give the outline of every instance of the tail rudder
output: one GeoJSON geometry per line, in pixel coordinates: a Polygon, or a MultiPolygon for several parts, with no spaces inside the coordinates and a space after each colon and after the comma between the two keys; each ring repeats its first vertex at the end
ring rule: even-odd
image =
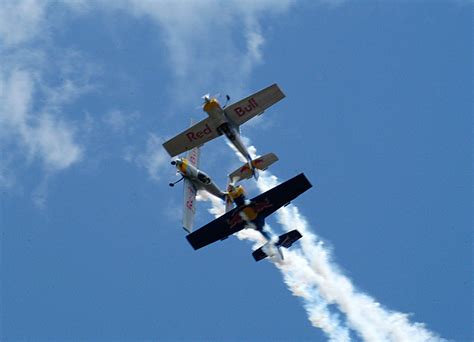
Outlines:
{"type": "Polygon", "coordinates": [[[252,172],[253,176],[256,181],[258,181],[258,179],[259,175],[258,170],[253,162],[253,160],[250,164],[249,162],[252,172]]]}
{"type": "Polygon", "coordinates": [[[229,212],[231,210],[233,206],[233,202],[231,197],[230,197],[228,193],[227,192],[224,199],[225,203],[225,212],[229,212]]]}

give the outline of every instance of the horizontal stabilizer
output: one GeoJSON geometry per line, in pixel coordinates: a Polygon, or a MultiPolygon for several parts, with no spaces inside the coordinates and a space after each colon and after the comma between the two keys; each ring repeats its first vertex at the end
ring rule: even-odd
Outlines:
{"type": "MultiPolygon", "coordinates": [[[[278,242],[275,243],[275,247],[280,248],[278,247],[283,247],[287,248],[291,247],[293,243],[300,239],[302,237],[301,233],[297,230],[296,229],[279,236],[278,242]]],[[[266,245],[264,245],[253,252],[252,255],[257,262],[269,256],[270,255],[266,254],[264,250],[266,245]]]]}
{"type": "MultiPolygon", "coordinates": [[[[232,183],[235,183],[241,180],[250,179],[254,173],[249,163],[245,163],[245,164],[230,174],[229,173],[229,177],[232,183]]],[[[260,170],[266,170],[269,166],[278,161],[278,157],[273,153],[269,153],[253,160],[252,159],[252,164],[253,168],[260,170]]]]}
{"type": "Polygon", "coordinates": [[[300,239],[302,237],[301,233],[297,230],[295,229],[280,236],[278,241],[275,246],[281,246],[287,248],[291,247],[293,243],[300,239]]]}
{"type": "Polygon", "coordinates": [[[267,254],[263,251],[263,247],[260,247],[260,248],[254,251],[253,252],[252,254],[255,260],[256,261],[258,262],[259,261],[266,258],[267,256],[267,254]]]}

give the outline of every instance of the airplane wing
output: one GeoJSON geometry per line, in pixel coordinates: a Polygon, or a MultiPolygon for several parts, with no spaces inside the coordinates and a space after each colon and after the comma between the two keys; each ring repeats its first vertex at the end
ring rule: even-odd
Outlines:
{"type": "MultiPolygon", "coordinates": [[[[197,190],[194,184],[186,178],[184,179],[183,214],[183,227],[188,233],[192,232],[194,220],[195,212],[195,199],[197,190]]],[[[190,164],[197,168],[199,164],[200,151],[200,147],[196,147],[188,151],[186,158],[190,164]]]]}
{"type": "Polygon", "coordinates": [[[243,229],[247,224],[245,220],[240,216],[240,212],[249,208],[260,218],[264,218],[273,213],[281,207],[288,204],[302,193],[312,187],[305,175],[302,173],[289,180],[271,189],[264,193],[257,196],[251,200],[249,205],[242,208],[235,208],[213,221],[192,233],[186,236],[187,239],[194,249],[199,249],[217,241],[222,240],[235,233],[243,229]]]}
{"type": "Polygon", "coordinates": [[[283,206],[289,205],[291,201],[295,199],[301,194],[313,186],[312,185],[303,173],[302,173],[289,180],[257,196],[250,201],[256,204],[255,205],[259,216],[267,217],[283,206]],[[258,211],[259,207],[263,209],[259,210],[258,211]]]}
{"type": "Polygon", "coordinates": [[[234,123],[239,126],[255,116],[263,113],[265,109],[266,109],[285,97],[284,93],[280,89],[276,83],[254,94],[227,107],[225,110],[227,117],[234,123]]]}
{"type": "Polygon", "coordinates": [[[219,136],[219,134],[215,129],[211,123],[210,119],[206,118],[169,140],[162,145],[172,158],[173,157],[191,149],[198,146],[202,145],[207,142],[219,136]]]}
{"type": "Polygon", "coordinates": [[[200,148],[199,146],[193,148],[187,152],[186,158],[190,164],[196,168],[200,167],[199,166],[200,152],[200,148]]]}
{"type": "Polygon", "coordinates": [[[197,191],[193,183],[186,178],[184,179],[183,214],[183,227],[188,233],[192,232],[194,220],[195,212],[195,199],[197,191]]]}
{"type": "Polygon", "coordinates": [[[192,233],[186,236],[187,239],[194,249],[199,249],[220,240],[224,240],[229,236],[245,228],[246,222],[241,219],[233,225],[230,219],[237,216],[240,218],[238,214],[241,208],[235,208],[192,233]]]}

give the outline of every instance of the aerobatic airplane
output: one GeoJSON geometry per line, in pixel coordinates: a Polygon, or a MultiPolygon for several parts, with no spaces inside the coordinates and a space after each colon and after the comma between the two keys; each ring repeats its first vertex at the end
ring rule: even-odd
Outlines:
{"type": "Polygon", "coordinates": [[[171,157],[176,156],[193,148],[201,145],[221,135],[225,134],[238,151],[246,158],[253,175],[257,176],[251,157],[246,147],[243,143],[240,136],[240,126],[252,118],[263,113],[265,109],[269,107],[285,97],[284,93],[280,89],[276,83],[249,96],[231,105],[222,107],[219,103],[216,98],[212,98],[208,95],[203,96],[204,102],[203,109],[209,116],[163,144],[164,147],[171,157]]]}
{"type": "MultiPolygon", "coordinates": [[[[200,148],[196,147],[188,151],[186,157],[177,158],[176,160],[170,161],[172,165],[176,166],[178,173],[182,176],[178,181],[168,184],[172,187],[181,180],[184,180],[183,216],[183,227],[188,233],[192,232],[195,210],[195,201],[197,190],[203,190],[229,203],[227,192],[222,192],[206,173],[198,169],[200,156],[200,148]]],[[[264,170],[279,159],[272,152],[261,157],[255,159],[251,162],[257,169],[264,170]]],[[[241,180],[250,178],[252,174],[247,164],[232,172],[229,176],[231,182],[235,183],[241,180]]]]}
{"type": "Polygon", "coordinates": [[[250,200],[246,200],[244,191],[242,187],[230,184],[228,194],[230,198],[235,202],[236,207],[218,218],[186,236],[187,239],[195,250],[199,249],[220,240],[224,240],[229,236],[245,228],[251,227],[259,231],[266,238],[267,242],[252,253],[255,260],[258,261],[270,256],[284,259],[280,247],[288,248],[296,241],[302,237],[301,233],[295,229],[279,236],[276,242],[272,241],[271,236],[264,230],[265,218],[270,215],[283,206],[287,205],[305,191],[312,187],[310,183],[303,173],[301,173],[293,178],[257,196],[250,200]]]}

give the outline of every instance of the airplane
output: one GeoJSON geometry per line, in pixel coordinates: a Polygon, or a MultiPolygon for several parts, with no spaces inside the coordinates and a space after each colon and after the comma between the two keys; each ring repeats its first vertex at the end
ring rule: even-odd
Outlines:
{"type": "MultiPolygon", "coordinates": [[[[215,97],[211,98],[208,94],[204,96],[203,109],[209,116],[164,143],[163,146],[172,158],[193,148],[201,145],[221,135],[225,134],[226,136],[235,147],[246,159],[253,175],[257,178],[256,168],[252,164],[252,159],[240,136],[240,126],[255,116],[260,115],[269,107],[285,97],[284,93],[280,89],[276,83],[228,106],[221,106],[215,97]]],[[[227,100],[231,99],[227,94],[227,100]]]]}
{"type": "Polygon", "coordinates": [[[279,260],[284,259],[280,247],[290,248],[291,245],[302,237],[301,233],[295,229],[279,236],[275,243],[271,236],[264,230],[265,218],[270,215],[283,206],[287,205],[305,191],[312,187],[312,185],[303,173],[302,173],[289,180],[257,196],[250,200],[247,200],[242,186],[235,186],[230,184],[228,191],[229,197],[231,197],[236,207],[214,220],[186,236],[187,240],[195,250],[202,248],[217,241],[226,239],[231,235],[245,228],[251,227],[259,231],[265,238],[267,242],[252,253],[255,261],[259,261],[268,257],[275,257],[279,260]]]}
{"type": "MultiPolygon", "coordinates": [[[[171,165],[174,165],[181,176],[179,180],[168,184],[172,187],[184,179],[183,219],[183,227],[188,233],[192,233],[195,211],[195,199],[198,190],[203,190],[229,203],[228,193],[221,191],[206,173],[198,169],[200,156],[200,147],[196,147],[187,152],[186,157],[181,157],[171,161],[171,165]]],[[[252,160],[252,164],[259,170],[264,170],[279,159],[274,153],[269,153],[261,157],[252,160]]],[[[249,179],[252,175],[247,163],[230,174],[229,177],[233,183],[246,179],[249,179]]],[[[229,208],[227,204],[226,208],[229,208]]]]}

